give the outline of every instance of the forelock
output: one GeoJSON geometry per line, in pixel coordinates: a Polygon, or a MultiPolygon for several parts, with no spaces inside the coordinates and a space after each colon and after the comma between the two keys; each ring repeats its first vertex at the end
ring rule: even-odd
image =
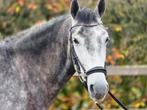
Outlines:
{"type": "Polygon", "coordinates": [[[97,17],[95,12],[94,14],[94,11],[90,9],[86,8],[82,8],[78,13],[76,17],[76,20],[80,23],[84,23],[89,24],[95,22],[97,22],[97,17]]]}

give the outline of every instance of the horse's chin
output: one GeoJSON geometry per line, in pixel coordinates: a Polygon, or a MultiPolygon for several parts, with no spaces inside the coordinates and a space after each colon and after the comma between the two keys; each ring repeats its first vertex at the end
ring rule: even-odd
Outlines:
{"type": "Polygon", "coordinates": [[[104,96],[103,97],[98,99],[95,97],[90,96],[90,97],[94,102],[98,103],[102,103],[105,99],[106,95],[104,96]]]}
{"type": "Polygon", "coordinates": [[[91,99],[95,101],[96,102],[100,103],[104,101],[105,98],[108,93],[109,87],[108,88],[108,83],[107,82],[104,74],[102,73],[94,73],[92,74],[87,77],[87,81],[88,91],[91,99]]]}

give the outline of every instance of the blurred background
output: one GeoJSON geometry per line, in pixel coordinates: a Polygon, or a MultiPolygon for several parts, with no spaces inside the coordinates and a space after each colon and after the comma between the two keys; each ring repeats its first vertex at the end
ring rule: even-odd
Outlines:
{"type": "MultiPolygon", "coordinates": [[[[105,0],[107,1],[105,14],[102,19],[105,25],[105,26],[109,27],[110,33],[112,38],[111,46],[108,50],[107,60],[107,64],[112,65],[147,65],[147,0],[105,0]]],[[[20,31],[30,27],[35,24],[39,24],[45,21],[49,21],[51,18],[70,12],[70,0],[0,0],[0,41],[6,37],[14,34],[20,31]]],[[[108,80],[109,82],[111,91],[120,99],[130,108],[139,109],[143,108],[147,108],[147,76],[120,76],[115,75],[109,76],[108,80]]],[[[87,110],[96,108],[96,107],[92,100],[90,100],[87,92],[76,76],[73,76],[70,80],[64,87],[60,92],[49,109],[50,110],[87,110]]],[[[116,108],[116,109],[120,107],[114,102],[112,98],[108,96],[103,104],[106,109],[116,108]]],[[[97,3],[97,0],[87,0],[85,3],[85,0],[79,0],[81,7],[85,6],[94,9],[97,3]]]]}

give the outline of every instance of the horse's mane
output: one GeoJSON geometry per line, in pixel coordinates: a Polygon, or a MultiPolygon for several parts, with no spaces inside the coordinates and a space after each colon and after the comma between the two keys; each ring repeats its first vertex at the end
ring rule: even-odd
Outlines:
{"type": "Polygon", "coordinates": [[[21,48],[21,49],[25,48],[29,48],[29,46],[31,47],[33,46],[31,42],[28,41],[33,40],[35,40],[42,37],[43,39],[44,34],[47,34],[47,32],[50,33],[52,33],[52,29],[53,29],[63,22],[67,16],[68,15],[62,15],[64,16],[56,17],[48,21],[38,25],[34,25],[34,26],[28,29],[22,31],[12,36],[6,37],[4,40],[0,41],[0,44],[6,45],[8,49],[9,47],[12,48],[12,46],[14,50],[14,48],[16,49],[21,48]]]}

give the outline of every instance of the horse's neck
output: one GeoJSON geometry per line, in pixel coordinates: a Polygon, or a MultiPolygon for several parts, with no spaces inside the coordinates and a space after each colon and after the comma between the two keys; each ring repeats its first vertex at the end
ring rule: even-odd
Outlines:
{"type": "MultiPolygon", "coordinates": [[[[29,35],[17,41],[14,47],[15,54],[14,58],[14,62],[19,73],[20,73],[21,77],[26,83],[28,91],[35,96],[38,97],[43,95],[44,96],[44,100],[42,102],[43,103],[48,103],[54,98],[61,87],[67,82],[74,72],[73,66],[72,65],[71,60],[68,54],[68,32],[69,24],[67,23],[63,24],[64,19],[55,23],[54,25],[50,26],[40,27],[40,30],[30,33],[25,33],[29,35]],[[36,94],[32,92],[37,91],[36,94]],[[31,85],[33,85],[33,89],[31,85]]],[[[37,102],[35,103],[41,103],[41,102],[37,102]]]]}

